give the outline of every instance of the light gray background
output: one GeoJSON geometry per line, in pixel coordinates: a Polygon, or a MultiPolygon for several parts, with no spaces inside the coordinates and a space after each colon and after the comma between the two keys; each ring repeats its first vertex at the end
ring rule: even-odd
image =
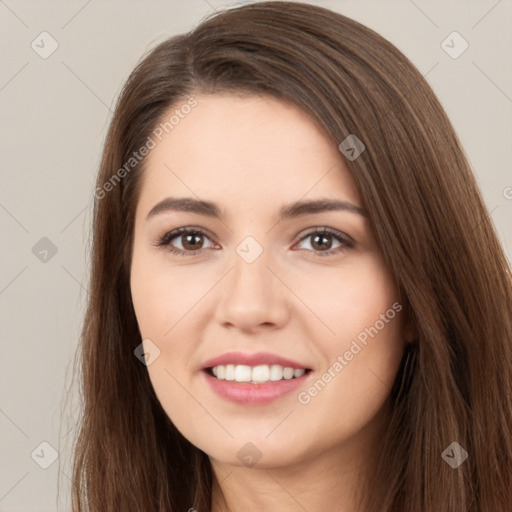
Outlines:
{"type": "MultiPolygon", "coordinates": [[[[56,1],[0,0],[0,33],[2,65],[0,71],[1,147],[0,225],[2,235],[0,277],[0,313],[2,329],[0,420],[0,512],[69,510],[69,479],[73,424],[77,411],[77,399],[66,401],[66,390],[71,382],[73,360],[87,296],[87,281],[92,197],[102,144],[119,89],[142,54],[166,37],[192,29],[204,16],[229,4],[215,0],[169,1],[72,0],[56,1]],[[58,42],[58,49],[45,60],[30,45],[45,30],[58,42]],[[43,262],[31,249],[45,236],[57,247],[57,253],[43,262]],[[58,459],[45,470],[39,465],[51,461],[51,449],[41,443],[48,442],[58,453],[58,459]]],[[[512,246],[512,122],[512,79],[511,66],[512,32],[512,0],[451,1],[403,0],[329,0],[312,2],[350,16],[379,32],[405,53],[426,77],[444,106],[465,147],[509,260],[512,246]],[[442,49],[441,42],[455,30],[469,43],[469,48],[455,60],[442,49]]]]}

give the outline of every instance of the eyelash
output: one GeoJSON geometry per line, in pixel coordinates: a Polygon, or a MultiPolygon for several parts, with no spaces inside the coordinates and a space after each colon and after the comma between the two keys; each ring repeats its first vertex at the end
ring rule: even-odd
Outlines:
{"type": "MultiPolygon", "coordinates": [[[[165,248],[170,252],[177,255],[186,256],[194,256],[204,250],[186,251],[176,248],[170,245],[171,241],[183,234],[192,235],[202,235],[210,238],[208,234],[203,230],[199,228],[190,228],[184,227],[172,231],[165,234],[153,244],[158,247],[165,248]]],[[[325,251],[316,251],[312,250],[317,256],[328,256],[337,253],[341,253],[354,247],[352,239],[346,235],[336,230],[326,227],[322,228],[315,228],[306,233],[299,239],[297,243],[301,242],[312,235],[329,235],[333,237],[343,245],[339,247],[325,251]]]]}

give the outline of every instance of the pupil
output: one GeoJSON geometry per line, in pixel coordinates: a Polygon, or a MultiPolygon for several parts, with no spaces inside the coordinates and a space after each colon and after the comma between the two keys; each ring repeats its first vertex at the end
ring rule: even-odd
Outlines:
{"type": "Polygon", "coordinates": [[[195,249],[198,247],[191,244],[189,242],[190,239],[195,240],[195,242],[199,242],[199,246],[201,241],[202,235],[198,234],[188,234],[190,235],[186,235],[184,247],[190,246],[188,248],[191,249],[195,249]]]}
{"type": "Polygon", "coordinates": [[[328,244],[321,244],[317,243],[318,241],[323,239],[324,241],[329,239],[329,235],[315,235],[313,238],[313,245],[318,245],[320,249],[327,249],[329,248],[331,244],[327,243],[328,244]]]}

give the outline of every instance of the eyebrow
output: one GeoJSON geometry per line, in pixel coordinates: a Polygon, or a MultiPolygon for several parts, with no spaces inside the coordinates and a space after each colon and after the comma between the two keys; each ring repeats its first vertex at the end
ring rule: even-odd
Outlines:
{"type": "MultiPolygon", "coordinates": [[[[282,207],[279,213],[279,221],[328,211],[345,211],[367,217],[368,215],[367,211],[363,208],[346,201],[329,199],[318,199],[316,200],[299,201],[282,207]]],[[[187,212],[210,217],[221,219],[222,215],[218,206],[213,202],[188,198],[175,198],[169,197],[155,204],[145,219],[147,220],[159,214],[171,211],[187,212]]]]}

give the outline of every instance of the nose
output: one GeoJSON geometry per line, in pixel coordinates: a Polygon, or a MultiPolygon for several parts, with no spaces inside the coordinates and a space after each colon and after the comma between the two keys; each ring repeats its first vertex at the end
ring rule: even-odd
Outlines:
{"type": "Polygon", "coordinates": [[[236,253],[233,258],[233,268],[223,281],[223,285],[219,290],[220,299],[216,309],[216,319],[222,326],[233,326],[246,332],[264,329],[269,329],[281,327],[286,323],[289,317],[289,307],[290,291],[279,277],[274,269],[269,268],[267,254],[264,250],[259,257],[250,264],[236,253]]]}

